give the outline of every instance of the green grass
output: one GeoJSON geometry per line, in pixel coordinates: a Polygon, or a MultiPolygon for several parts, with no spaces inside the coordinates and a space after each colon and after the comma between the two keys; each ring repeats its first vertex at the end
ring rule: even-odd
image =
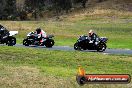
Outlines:
{"type": "Polygon", "coordinates": [[[17,41],[18,43],[22,43],[22,41],[26,36],[27,33],[31,31],[34,31],[37,27],[41,27],[43,29],[48,33],[46,34],[51,34],[55,35],[54,40],[55,38],[55,45],[60,46],[60,45],[67,46],[73,46],[77,39],[80,35],[87,34],[88,30],[92,29],[100,36],[104,36],[109,38],[108,43],[108,48],[115,48],[132,49],[132,45],[131,47],[132,41],[132,36],[131,38],[132,30],[132,25],[131,18],[127,19],[123,18],[116,18],[108,17],[110,18],[102,17],[96,17],[98,18],[92,17],[84,17],[83,19],[77,20],[70,20],[66,19],[62,21],[26,21],[1,21],[0,23],[6,27],[11,30],[17,30],[19,31],[19,35],[17,35],[17,41]]]}
{"type": "MultiPolygon", "coordinates": [[[[29,87],[33,86],[38,88],[39,87],[44,87],[49,88],[47,87],[55,88],[53,87],[62,88],[60,87],[67,88],[76,88],[80,86],[76,83],[75,78],[77,73],[78,65],[80,65],[85,69],[87,73],[92,74],[128,74],[132,75],[132,69],[131,71],[132,63],[132,56],[116,55],[104,55],[100,53],[81,52],[77,51],[71,52],[63,51],[59,51],[53,50],[55,51],[51,51],[44,49],[38,49],[28,48],[16,47],[0,46],[0,85],[2,85],[2,87],[15,87],[19,88],[25,86],[29,87]]],[[[95,85],[85,85],[84,88],[91,87],[99,87],[104,88],[109,87],[113,87],[117,88],[131,86],[131,84],[125,85],[120,85],[116,84],[110,85],[97,85],[93,84],[95,85]]]]}

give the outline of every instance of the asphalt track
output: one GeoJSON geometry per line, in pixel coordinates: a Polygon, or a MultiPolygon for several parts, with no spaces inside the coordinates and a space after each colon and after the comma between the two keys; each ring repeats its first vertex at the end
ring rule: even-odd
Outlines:
{"type": "MultiPolygon", "coordinates": [[[[27,46],[29,47],[25,46],[24,46],[20,44],[17,44],[14,46],[19,47],[32,48],[46,49],[51,50],[56,50],[69,51],[75,51],[73,47],[65,46],[54,46],[51,48],[47,48],[43,46],[27,46]]],[[[106,51],[102,52],[99,53],[106,54],[118,54],[116,55],[120,54],[127,55],[132,55],[132,50],[126,49],[106,49],[106,51]]],[[[81,52],[95,52],[95,53],[98,51],[92,50],[86,50],[81,52]]]]}

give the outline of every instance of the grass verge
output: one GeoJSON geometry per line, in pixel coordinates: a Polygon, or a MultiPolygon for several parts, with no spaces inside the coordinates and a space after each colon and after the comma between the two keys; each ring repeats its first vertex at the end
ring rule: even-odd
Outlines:
{"type": "MultiPolygon", "coordinates": [[[[11,88],[9,87],[18,88],[31,87],[36,88],[40,87],[51,88],[62,88],[60,87],[67,88],[76,88],[81,87],[76,83],[75,78],[77,71],[78,65],[81,65],[86,69],[87,73],[92,74],[111,74],[109,73],[116,74],[128,74],[132,75],[132,69],[131,71],[132,63],[132,56],[116,55],[104,55],[100,53],[80,52],[76,51],[72,52],[62,51],[51,51],[44,49],[34,49],[30,48],[14,47],[0,46],[0,84],[2,88],[11,88]]],[[[83,86],[82,88],[86,88],[88,87],[93,88],[98,87],[105,88],[109,87],[116,88],[123,88],[132,87],[131,82],[130,84],[125,85],[127,84],[118,85],[120,84],[104,85],[100,84],[96,85],[97,84],[91,85],[93,84],[83,86]]]]}

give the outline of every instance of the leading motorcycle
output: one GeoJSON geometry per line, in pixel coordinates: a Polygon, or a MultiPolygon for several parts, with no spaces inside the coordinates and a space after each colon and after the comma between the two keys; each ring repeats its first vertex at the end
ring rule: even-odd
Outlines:
{"type": "Polygon", "coordinates": [[[106,43],[107,43],[108,38],[104,37],[100,37],[98,42],[97,43],[96,45],[93,41],[93,43],[90,43],[90,37],[89,37],[85,35],[81,36],[80,36],[77,41],[74,45],[74,49],[77,50],[94,50],[101,51],[101,52],[105,51],[107,47],[106,43]]]}

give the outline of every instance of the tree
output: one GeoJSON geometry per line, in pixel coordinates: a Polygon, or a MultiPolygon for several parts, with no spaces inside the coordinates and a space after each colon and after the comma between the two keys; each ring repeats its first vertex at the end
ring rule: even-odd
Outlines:
{"type": "Polygon", "coordinates": [[[5,14],[4,10],[6,6],[6,0],[1,0],[0,5],[0,19],[3,19],[4,14],[5,14]]]}
{"type": "Polygon", "coordinates": [[[1,3],[1,8],[0,12],[2,17],[0,18],[3,19],[15,19],[16,11],[17,11],[16,8],[16,0],[2,0],[1,3]]]}
{"type": "Polygon", "coordinates": [[[61,10],[65,10],[67,13],[69,9],[70,10],[71,7],[72,9],[72,1],[70,0],[53,0],[52,3],[54,4],[53,7],[54,8],[55,8],[57,13],[60,13],[61,10]]]}
{"type": "Polygon", "coordinates": [[[82,3],[82,7],[85,8],[86,6],[86,4],[88,0],[73,0],[74,4],[78,3],[82,3]]]}
{"type": "Polygon", "coordinates": [[[16,12],[17,12],[16,7],[16,0],[7,0],[7,2],[5,10],[6,11],[8,15],[8,19],[14,19],[15,15],[17,15],[16,12]]]}
{"type": "Polygon", "coordinates": [[[102,2],[104,0],[98,0],[98,2],[102,2]]]}
{"type": "Polygon", "coordinates": [[[0,5],[0,19],[15,19],[16,16],[18,16],[21,18],[19,19],[25,20],[27,19],[25,18],[29,18],[25,16],[28,16],[29,13],[32,14],[32,15],[35,19],[42,14],[42,11],[49,10],[47,11],[55,10],[58,15],[61,11],[66,11],[68,13],[73,6],[78,3],[82,3],[82,5],[85,9],[86,5],[86,2],[89,0],[1,0],[0,5]]]}
{"type": "Polygon", "coordinates": [[[37,15],[42,11],[44,10],[45,2],[44,4],[45,0],[25,0],[25,11],[29,13],[32,13],[35,19],[37,19],[37,15]]]}

